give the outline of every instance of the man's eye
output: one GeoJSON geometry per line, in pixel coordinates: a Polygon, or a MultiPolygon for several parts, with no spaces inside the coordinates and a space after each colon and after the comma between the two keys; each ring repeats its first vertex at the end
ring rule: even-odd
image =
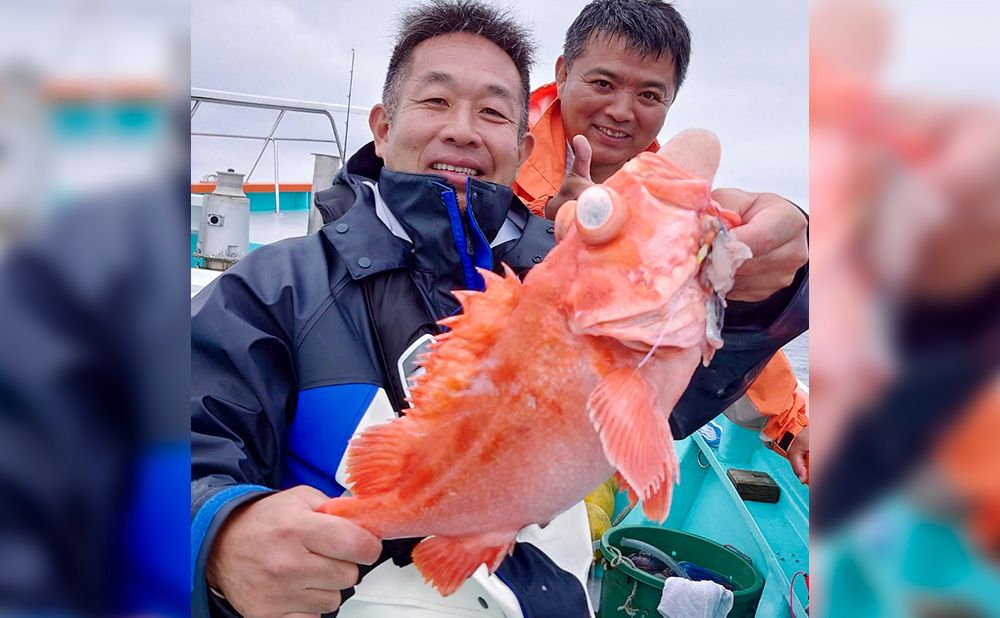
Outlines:
{"type": "Polygon", "coordinates": [[[652,101],[658,101],[656,102],[662,101],[662,97],[658,93],[651,91],[645,91],[640,94],[640,97],[652,101]]]}
{"type": "Polygon", "coordinates": [[[611,87],[611,83],[603,79],[593,80],[592,84],[601,89],[607,89],[611,87]]]}
{"type": "Polygon", "coordinates": [[[430,98],[424,100],[424,103],[435,105],[447,105],[447,101],[442,98],[430,98]]]}
{"type": "Polygon", "coordinates": [[[504,114],[492,108],[484,108],[483,111],[484,114],[506,120],[508,118],[504,114]]]}

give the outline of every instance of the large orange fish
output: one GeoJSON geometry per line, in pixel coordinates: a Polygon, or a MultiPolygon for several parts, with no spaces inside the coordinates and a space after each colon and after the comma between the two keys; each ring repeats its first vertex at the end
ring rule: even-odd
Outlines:
{"type": "Polygon", "coordinates": [[[750,256],[747,247],[725,235],[723,221],[738,223],[737,215],[720,210],[709,193],[720,155],[718,140],[707,131],[689,129],[670,141],[659,154],[642,153],[602,185],[590,188],[560,210],[556,223],[557,247],[520,282],[506,266],[506,278],[481,270],[488,284],[484,292],[456,292],[465,313],[440,322],[451,330],[439,337],[422,363],[427,371],[414,382],[408,415],[362,432],[349,446],[347,467],[352,496],[329,500],[319,510],[355,521],[381,538],[430,536],[418,544],[411,555],[421,575],[444,595],[452,594],[482,563],[493,573],[512,550],[518,531],[530,524],[548,522],[577,502],[616,470],[652,520],[665,520],[678,469],[668,418],[697,366],[720,346],[721,301],[739,264],[750,256]]]}

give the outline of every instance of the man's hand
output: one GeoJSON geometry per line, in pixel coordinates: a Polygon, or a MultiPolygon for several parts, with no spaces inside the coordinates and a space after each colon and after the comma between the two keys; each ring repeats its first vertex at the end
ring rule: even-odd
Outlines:
{"type": "Polygon", "coordinates": [[[546,219],[554,220],[560,207],[568,201],[576,200],[585,189],[595,184],[591,179],[590,172],[592,149],[586,138],[581,135],[577,135],[572,140],[575,157],[570,172],[566,175],[558,193],[549,200],[545,206],[544,213],[546,219]]]}
{"type": "Polygon", "coordinates": [[[236,509],[220,531],[210,551],[206,571],[208,584],[220,592],[241,615],[250,617],[292,614],[317,615],[337,609],[341,603],[341,591],[357,583],[359,574],[358,564],[372,564],[381,554],[381,544],[378,538],[348,520],[320,513],[314,511],[328,498],[322,492],[307,486],[299,486],[269,496],[236,509]]]}
{"type": "Polygon", "coordinates": [[[713,191],[712,196],[723,208],[739,213],[743,223],[730,231],[734,238],[748,245],[754,256],[743,264],[736,272],[733,288],[726,297],[731,300],[755,302],[764,300],[792,283],[795,273],[808,261],[808,250],[806,234],[806,218],[800,210],[788,201],[774,194],[745,192],[737,189],[727,188],[713,191]]]}
{"type": "Polygon", "coordinates": [[[787,453],[787,457],[791,465],[792,470],[803,484],[809,484],[809,466],[808,462],[809,450],[809,428],[805,427],[796,435],[788,449],[787,453]]]}

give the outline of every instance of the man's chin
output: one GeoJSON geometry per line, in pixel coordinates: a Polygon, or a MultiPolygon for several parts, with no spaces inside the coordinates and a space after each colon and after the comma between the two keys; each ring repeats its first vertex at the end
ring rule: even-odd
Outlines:
{"type": "Polygon", "coordinates": [[[621,152],[615,153],[606,153],[602,156],[599,157],[595,155],[592,159],[592,168],[614,168],[615,170],[619,169],[632,158],[621,152]]]}
{"type": "Polygon", "coordinates": [[[591,141],[592,149],[592,165],[607,167],[612,166],[620,166],[639,153],[634,151],[634,143],[630,139],[629,144],[618,147],[613,147],[602,144],[595,144],[591,141]]]}

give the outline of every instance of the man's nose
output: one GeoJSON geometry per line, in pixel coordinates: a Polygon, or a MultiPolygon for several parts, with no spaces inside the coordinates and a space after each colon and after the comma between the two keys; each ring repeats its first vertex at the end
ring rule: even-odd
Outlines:
{"type": "Polygon", "coordinates": [[[482,144],[482,139],[476,126],[475,110],[469,105],[455,105],[449,115],[448,120],[442,130],[441,138],[460,146],[472,146],[482,144]]]}
{"type": "Polygon", "coordinates": [[[623,123],[628,122],[634,119],[633,106],[633,98],[629,92],[620,91],[615,93],[614,97],[609,103],[605,110],[608,116],[617,122],[623,123]]]}

